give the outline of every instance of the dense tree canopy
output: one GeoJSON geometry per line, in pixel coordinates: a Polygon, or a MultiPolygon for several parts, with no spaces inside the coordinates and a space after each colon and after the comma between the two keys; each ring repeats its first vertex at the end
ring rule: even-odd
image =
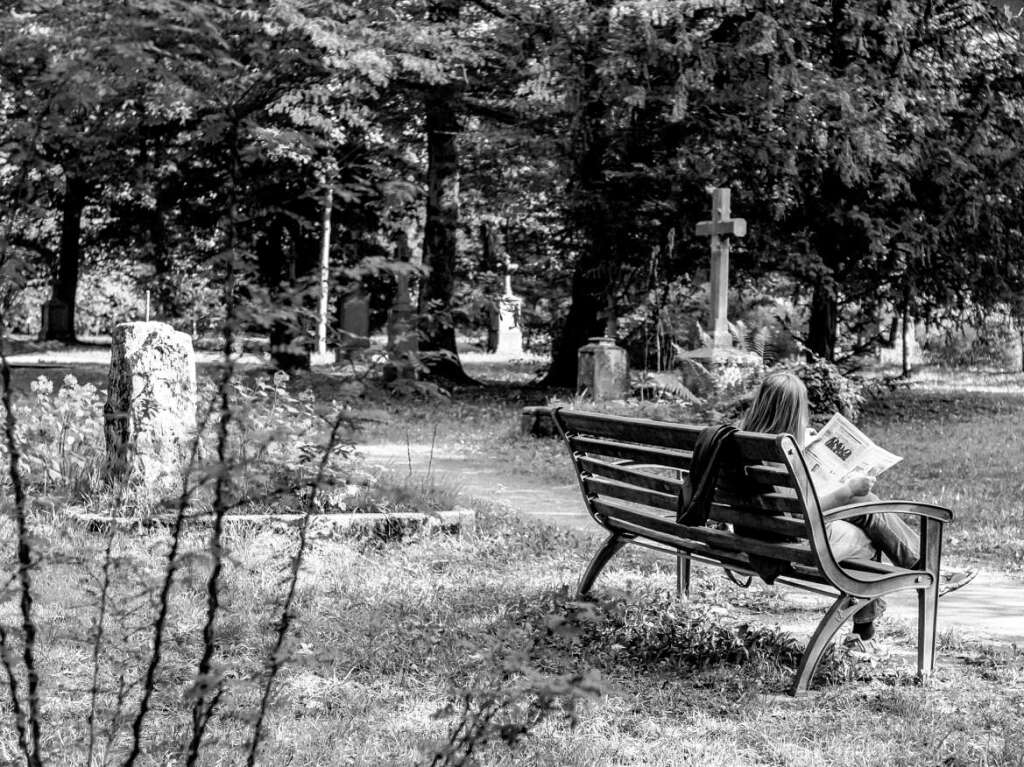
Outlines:
{"type": "MultiPolygon", "coordinates": [[[[73,3],[16,3],[0,16],[0,190],[6,211],[2,245],[5,307],[28,277],[48,274],[51,296],[71,308],[66,324],[45,329],[52,338],[72,338],[79,272],[105,262],[146,277],[162,316],[194,319],[205,281],[217,283],[230,262],[237,321],[284,344],[308,331],[325,189],[331,187],[335,285],[382,271],[398,230],[416,232],[425,274],[419,285],[421,345],[436,372],[460,381],[455,330],[496,287],[496,252],[507,252],[517,264],[531,332],[551,338],[550,384],[574,384],[577,348],[615,316],[656,322],[638,306],[670,300],[706,279],[705,248],[692,229],[707,213],[707,188],[728,185],[752,233],[735,251],[735,280],[746,285],[783,285],[805,318],[792,327],[809,349],[824,357],[866,349],[879,340],[890,312],[929,319],[969,307],[1012,306],[1024,289],[1019,220],[1024,178],[1024,55],[1019,24],[992,5],[956,0],[920,4],[881,0],[697,3],[656,0],[424,0],[343,2],[134,0],[120,5],[91,0],[73,3]]],[[[225,308],[206,299],[211,317],[225,308]]]]}

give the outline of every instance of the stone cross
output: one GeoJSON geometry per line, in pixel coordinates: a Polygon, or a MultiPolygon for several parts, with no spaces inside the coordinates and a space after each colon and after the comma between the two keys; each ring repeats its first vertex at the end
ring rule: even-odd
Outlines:
{"type": "Polygon", "coordinates": [[[746,235],[746,220],[741,218],[730,218],[730,188],[715,188],[712,193],[712,220],[698,223],[696,229],[697,236],[710,236],[711,263],[710,274],[710,323],[713,349],[732,347],[727,318],[729,253],[729,236],[742,237],[746,235]]]}
{"type": "Polygon", "coordinates": [[[418,353],[418,339],[410,293],[410,274],[408,269],[412,254],[406,233],[399,230],[395,240],[395,259],[400,265],[395,275],[396,283],[396,294],[394,302],[389,311],[387,327],[388,335],[387,347],[391,361],[400,376],[414,375],[411,359],[418,353]]]}
{"type": "MultiPolygon", "coordinates": [[[[397,290],[394,307],[404,312],[411,312],[412,308],[410,293],[410,279],[407,271],[401,270],[396,275],[397,290]]],[[[395,239],[395,260],[404,264],[410,263],[412,254],[407,235],[404,231],[399,231],[395,239]]]]}

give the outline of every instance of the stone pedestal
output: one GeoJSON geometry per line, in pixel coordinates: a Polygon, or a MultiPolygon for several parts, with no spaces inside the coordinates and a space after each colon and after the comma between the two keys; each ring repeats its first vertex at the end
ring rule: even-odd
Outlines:
{"type": "Polygon", "coordinates": [[[160,484],[170,487],[180,484],[182,471],[189,456],[196,426],[196,369],[191,337],[159,322],[133,322],[118,324],[113,331],[107,402],[104,409],[108,472],[113,480],[137,478],[148,485],[160,484]]]}
{"type": "Polygon", "coordinates": [[[42,304],[41,311],[41,325],[40,340],[71,340],[74,336],[74,330],[71,325],[70,310],[66,303],[58,299],[52,299],[42,304]]]}
{"type": "Polygon", "coordinates": [[[616,345],[614,339],[606,337],[594,337],[578,351],[577,393],[588,395],[596,400],[623,399],[630,394],[628,360],[626,350],[616,345]]]}
{"type": "Polygon", "coordinates": [[[309,361],[310,367],[320,367],[331,366],[337,364],[339,360],[339,351],[329,350],[324,352],[314,351],[309,354],[309,361]]]}
{"type": "Polygon", "coordinates": [[[508,356],[521,356],[523,352],[523,339],[521,325],[521,317],[522,299],[513,295],[505,295],[498,300],[497,315],[497,336],[495,346],[495,353],[508,356]]]}

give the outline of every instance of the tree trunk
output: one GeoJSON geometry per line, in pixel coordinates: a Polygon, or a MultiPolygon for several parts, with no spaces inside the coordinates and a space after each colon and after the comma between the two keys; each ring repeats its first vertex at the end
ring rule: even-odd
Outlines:
{"type": "Polygon", "coordinates": [[[163,211],[158,203],[150,216],[149,227],[150,243],[152,247],[152,261],[155,268],[152,283],[152,296],[154,308],[154,316],[165,320],[180,317],[180,310],[177,299],[177,291],[173,271],[173,264],[167,246],[167,230],[163,211]]]}
{"type": "Polygon", "coordinates": [[[67,311],[50,313],[48,322],[44,323],[42,340],[57,340],[69,343],[75,341],[75,314],[81,255],[81,222],[88,189],[85,180],[75,174],[68,174],[62,208],[62,220],[58,261],[51,301],[63,303],[67,311]]]}
{"type": "Polygon", "coordinates": [[[572,138],[573,166],[568,195],[570,199],[567,213],[570,227],[579,232],[582,242],[581,253],[574,270],[570,309],[552,352],[552,363],[543,381],[543,385],[575,388],[577,383],[578,351],[590,337],[604,334],[603,315],[607,309],[609,292],[612,288],[605,267],[614,250],[608,224],[611,219],[604,191],[604,179],[608,139],[606,131],[607,105],[601,97],[601,74],[599,65],[608,31],[610,0],[591,0],[590,6],[599,17],[595,21],[594,32],[584,51],[583,78],[583,105],[576,131],[572,138]]]}
{"type": "Polygon", "coordinates": [[[837,337],[837,327],[838,303],[833,290],[821,282],[815,285],[812,299],[807,340],[807,348],[812,355],[831,361],[835,360],[835,348],[837,337]]]}
{"type": "Polygon", "coordinates": [[[909,308],[910,304],[909,285],[905,285],[901,309],[901,319],[902,327],[901,338],[902,378],[909,379],[911,374],[909,336],[909,331],[910,315],[909,308]]]}
{"type": "Polygon", "coordinates": [[[276,367],[287,372],[308,369],[310,365],[309,337],[302,326],[301,312],[303,299],[297,296],[311,272],[308,242],[294,220],[286,219],[284,215],[277,215],[265,224],[264,234],[257,241],[256,252],[261,278],[267,286],[275,306],[267,308],[271,315],[268,329],[271,356],[276,367]]]}
{"type": "Polygon", "coordinates": [[[603,335],[603,324],[601,314],[606,306],[600,294],[605,287],[591,259],[581,258],[574,269],[572,288],[572,300],[569,311],[553,352],[552,363],[543,381],[544,386],[575,388],[577,383],[578,361],[578,349],[585,345],[590,337],[603,335]]]}
{"type": "MultiPolygon", "coordinates": [[[[459,165],[457,138],[460,128],[458,114],[455,109],[455,85],[443,84],[434,87],[424,98],[427,144],[427,187],[426,216],[423,249],[423,264],[430,270],[421,283],[419,296],[420,330],[420,351],[425,353],[423,360],[431,375],[459,384],[474,383],[463,370],[458,354],[452,309],[457,253],[456,237],[459,220],[459,165]]],[[[458,17],[458,2],[434,3],[432,18],[439,21],[449,21],[458,17]]]]}

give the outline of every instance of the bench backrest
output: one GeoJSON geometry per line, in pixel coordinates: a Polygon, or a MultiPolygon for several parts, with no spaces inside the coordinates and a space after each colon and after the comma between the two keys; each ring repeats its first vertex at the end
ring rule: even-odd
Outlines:
{"type": "Polygon", "coordinates": [[[682,526],[675,522],[681,488],[691,465],[693,447],[704,427],[556,408],[551,415],[569,447],[590,515],[607,529],[625,532],[652,531],[655,538],[671,544],[675,535],[722,562],[733,556],[738,567],[751,561],[751,557],[787,562],[821,571],[833,584],[846,578],[831,554],[818,500],[798,446],[790,435],[771,435],[740,431],[734,435],[733,446],[723,460],[709,520],[731,524],[736,532],[705,527],[682,526]]]}

